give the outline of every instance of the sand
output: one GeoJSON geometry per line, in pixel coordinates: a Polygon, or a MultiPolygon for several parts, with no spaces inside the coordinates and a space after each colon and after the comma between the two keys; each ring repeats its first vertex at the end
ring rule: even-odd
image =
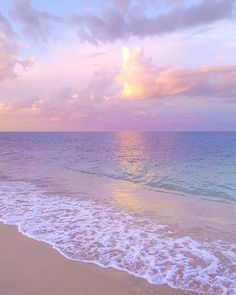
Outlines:
{"type": "Polygon", "coordinates": [[[23,235],[18,232],[17,227],[0,224],[0,295],[75,295],[106,294],[113,295],[123,294],[127,295],[136,294],[156,294],[165,295],[194,294],[173,289],[166,286],[157,286],[148,284],[145,280],[134,277],[124,272],[117,271],[112,269],[104,269],[92,264],[87,264],[69,260],[65,258],[50,246],[45,243],[36,241],[23,235]]]}

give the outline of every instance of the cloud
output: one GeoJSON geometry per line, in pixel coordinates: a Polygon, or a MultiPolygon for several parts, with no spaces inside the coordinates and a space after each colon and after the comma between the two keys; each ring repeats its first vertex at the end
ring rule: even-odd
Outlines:
{"type": "Polygon", "coordinates": [[[196,3],[189,4],[189,1],[179,0],[140,0],[134,1],[130,0],[115,0],[111,1],[105,0],[98,5],[96,1],[85,1],[84,5],[86,9],[83,13],[79,14],[74,13],[62,17],[54,15],[48,12],[39,10],[32,5],[32,0],[15,0],[10,14],[13,18],[21,23],[23,27],[23,33],[32,40],[37,41],[47,42],[53,30],[54,25],[60,23],[66,25],[70,24],[76,27],[78,36],[80,40],[96,44],[116,41],[116,40],[134,37],[142,38],[143,37],[160,35],[172,33],[181,30],[189,29],[194,27],[211,24],[217,21],[231,18],[234,14],[234,8],[236,0],[200,0],[196,3]],[[94,13],[94,7],[98,9],[94,13]]]}
{"type": "Polygon", "coordinates": [[[0,113],[4,113],[10,111],[11,109],[11,104],[3,102],[0,102],[0,113]]]}
{"type": "Polygon", "coordinates": [[[11,26],[7,20],[0,13],[0,82],[4,80],[7,80],[15,78],[17,76],[16,69],[17,66],[22,66],[20,67],[26,68],[32,65],[32,59],[28,58],[23,59],[18,57],[18,54],[21,49],[21,46],[18,41],[16,36],[11,27],[11,26]]]}
{"type": "Polygon", "coordinates": [[[118,83],[122,84],[122,88],[121,97],[132,100],[137,99],[159,98],[178,95],[192,97],[204,97],[211,98],[220,97],[231,98],[236,95],[236,65],[204,66],[194,69],[189,68],[179,69],[174,69],[171,67],[158,67],[153,64],[152,60],[145,57],[141,48],[138,47],[131,49],[124,47],[122,50],[122,54],[123,58],[120,73],[116,78],[118,83]]]}
{"type": "Polygon", "coordinates": [[[85,57],[89,58],[95,58],[99,56],[105,55],[107,53],[104,51],[102,52],[95,52],[90,54],[85,57]]]}
{"type": "MultiPolygon", "coordinates": [[[[54,89],[49,91],[47,82],[39,80],[40,85],[44,90],[42,93],[37,95],[37,91],[35,91],[35,95],[26,98],[22,96],[18,99],[10,102],[2,102],[0,105],[0,114],[9,114],[9,116],[23,116],[40,120],[45,122],[50,121],[53,117],[53,121],[70,120],[92,117],[100,112],[105,110],[110,103],[109,99],[113,99],[113,95],[118,89],[114,90],[116,86],[114,77],[117,75],[112,71],[101,69],[96,71],[86,85],[80,88],[75,86],[65,86],[66,84],[61,81],[61,87],[58,87],[58,83],[54,85],[54,89]]],[[[29,86],[30,81],[23,87],[26,88],[29,86]]]]}
{"type": "Polygon", "coordinates": [[[32,6],[32,0],[15,0],[13,7],[10,14],[14,19],[20,22],[23,26],[23,33],[28,37],[36,41],[43,41],[43,42],[47,41],[51,31],[50,23],[55,22],[62,22],[63,18],[56,16],[44,11],[40,11],[36,9],[32,6]]]}
{"type": "MultiPolygon", "coordinates": [[[[235,103],[236,91],[236,70],[235,66],[220,65],[191,68],[176,68],[169,66],[158,66],[151,58],[147,58],[140,47],[130,49],[124,47],[122,51],[122,60],[120,64],[120,53],[113,48],[109,50],[105,47],[106,55],[94,55],[94,47],[84,44],[82,53],[79,43],[75,47],[68,45],[68,49],[55,47],[47,58],[42,60],[36,60],[33,67],[13,83],[5,83],[1,84],[0,113],[0,130],[25,130],[29,128],[36,130],[114,130],[142,128],[146,125],[146,130],[154,130],[161,122],[178,126],[179,122],[186,117],[192,117],[197,123],[199,116],[214,116],[217,109],[225,108],[226,118],[233,108],[229,102],[235,103]],[[92,55],[94,58],[85,58],[92,55]],[[167,123],[168,120],[174,123],[167,123]]],[[[220,110],[218,116],[216,121],[220,119],[220,110]]],[[[161,60],[157,54],[156,58],[161,60]]]]}
{"type": "Polygon", "coordinates": [[[235,0],[202,0],[201,2],[187,6],[181,1],[168,1],[165,3],[170,5],[169,9],[165,12],[160,14],[158,9],[160,1],[152,2],[152,13],[156,12],[155,16],[150,15],[146,9],[145,3],[150,3],[150,1],[137,1],[134,5],[132,1],[122,1],[117,0],[114,5],[106,8],[99,14],[97,14],[90,12],[84,15],[70,15],[70,22],[78,27],[78,35],[80,40],[90,42],[95,44],[109,42],[124,38],[153,36],[170,33],[180,30],[187,29],[198,26],[210,24],[223,19],[227,19],[232,17],[234,13],[235,0]]]}

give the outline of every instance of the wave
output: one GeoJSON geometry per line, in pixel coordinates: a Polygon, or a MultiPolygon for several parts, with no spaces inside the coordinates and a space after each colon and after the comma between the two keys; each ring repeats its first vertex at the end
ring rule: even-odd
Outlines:
{"type": "Polygon", "coordinates": [[[151,284],[167,284],[171,287],[206,294],[221,294],[234,295],[236,288],[236,275],[234,271],[236,264],[236,245],[220,241],[212,241],[200,242],[188,236],[182,236],[166,225],[160,224],[148,218],[144,218],[131,213],[126,210],[122,210],[111,203],[72,197],[53,195],[48,195],[33,184],[20,181],[1,181],[0,186],[0,218],[2,222],[18,226],[20,232],[34,239],[46,242],[51,245],[66,257],[77,261],[93,263],[105,268],[110,267],[127,272],[135,276],[146,279],[151,284]]]}
{"type": "Polygon", "coordinates": [[[181,185],[176,183],[173,179],[168,181],[165,178],[157,180],[155,175],[152,180],[146,180],[145,177],[145,173],[139,175],[116,173],[102,172],[94,170],[90,171],[88,168],[88,170],[72,168],[65,165],[61,165],[62,168],[65,169],[76,172],[89,175],[94,175],[100,177],[107,177],[111,179],[118,180],[122,180],[131,182],[135,184],[139,184],[143,185],[160,192],[171,193],[177,195],[189,195],[207,199],[209,200],[222,202],[227,203],[236,202],[235,194],[236,188],[235,190],[232,183],[230,188],[230,186],[217,185],[216,189],[211,188],[202,188],[200,184],[199,187],[192,187],[194,188],[187,187],[187,183],[181,185]],[[221,188],[229,190],[234,193],[231,195],[221,190],[221,188]]]}

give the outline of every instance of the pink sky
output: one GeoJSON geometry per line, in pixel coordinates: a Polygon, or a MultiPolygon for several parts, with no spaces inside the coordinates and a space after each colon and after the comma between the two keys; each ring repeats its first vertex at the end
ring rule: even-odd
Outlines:
{"type": "Polygon", "coordinates": [[[236,37],[235,4],[234,0],[208,1],[122,1],[80,2],[70,0],[65,4],[60,6],[53,0],[49,5],[46,1],[14,0],[4,5],[0,12],[0,131],[43,131],[132,130],[236,130],[236,37]]]}

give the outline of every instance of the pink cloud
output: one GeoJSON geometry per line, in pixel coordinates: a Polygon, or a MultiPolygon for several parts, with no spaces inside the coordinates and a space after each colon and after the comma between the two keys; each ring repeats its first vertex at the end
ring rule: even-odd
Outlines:
{"type": "Polygon", "coordinates": [[[122,49],[123,59],[120,72],[117,78],[118,83],[122,84],[122,88],[121,97],[132,100],[139,99],[160,98],[179,95],[192,97],[201,96],[208,98],[219,96],[233,96],[236,92],[236,65],[204,66],[194,69],[190,68],[178,69],[174,69],[168,66],[164,67],[159,67],[153,64],[152,60],[145,57],[140,47],[138,47],[131,49],[125,47],[122,49]]]}
{"type": "MultiPolygon", "coordinates": [[[[4,83],[1,92],[2,101],[0,105],[0,129],[9,129],[12,124],[19,130],[27,129],[30,125],[33,130],[115,130],[130,128],[135,129],[135,125],[140,129],[144,126],[147,131],[148,127],[162,121],[167,122],[171,115],[176,113],[177,108],[191,109],[194,114],[194,106],[198,107],[199,96],[206,106],[209,101],[213,101],[218,97],[219,101],[234,100],[236,89],[236,67],[224,65],[216,66],[204,66],[196,68],[189,68],[175,69],[169,66],[160,67],[155,64],[152,59],[145,56],[141,48],[137,47],[132,49],[124,48],[120,67],[113,65],[121,59],[111,51],[111,60],[105,55],[99,55],[92,58],[85,58],[94,53],[86,49],[82,55],[74,48],[77,55],[69,54],[67,50],[58,52],[52,51],[54,59],[49,57],[44,63],[36,62],[32,68],[14,81],[14,86],[10,83],[4,83]],[[103,66],[92,66],[95,60],[101,62],[103,66]]],[[[184,118],[184,113],[177,116],[184,118]]]]}
{"type": "Polygon", "coordinates": [[[4,80],[7,80],[15,78],[17,76],[16,71],[16,66],[20,66],[24,68],[30,67],[32,64],[32,59],[28,58],[23,59],[18,56],[21,46],[18,41],[15,34],[12,29],[8,21],[1,15],[0,16],[0,82],[4,80]]]}

